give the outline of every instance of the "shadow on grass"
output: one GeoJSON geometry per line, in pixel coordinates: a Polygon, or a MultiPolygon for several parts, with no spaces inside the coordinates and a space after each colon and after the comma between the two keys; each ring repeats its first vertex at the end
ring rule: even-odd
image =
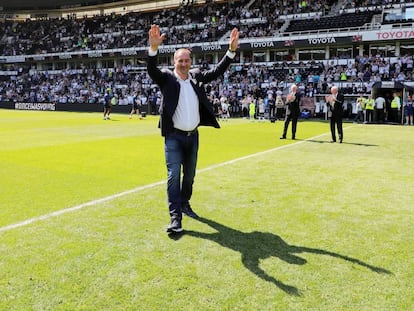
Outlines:
{"type": "MultiPolygon", "coordinates": [[[[380,145],[373,144],[359,143],[343,141],[342,144],[345,145],[347,144],[352,145],[368,147],[377,147],[380,145]]],[[[317,143],[321,143],[321,144],[325,143],[332,144],[332,142],[331,141],[323,140],[307,139],[303,139],[303,141],[308,142],[317,143]]],[[[295,139],[298,140],[302,140],[300,139],[295,139]]]]}
{"type": "Polygon", "coordinates": [[[271,233],[254,231],[249,233],[242,232],[205,218],[197,218],[200,222],[204,223],[218,231],[214,233],[206,233],[194,231],[184,231],[177,235],[172,235],[170,238],[177,240],[184,235],[188,235],[213,241],[225,247],[241,253],[243,265],[250,271],[262,279],[272,283],[285,292],[290,295],[297,296],[301,296],[300,290],[293,286],[284,283],[270,275],[260,268],[260,260],[272,257],[277,257],[289,264],[302,265],[307,263],[306,259],[297,256],[298,253],[309,253],[329,256],[341,259],[364,267],[374,272],[379,273],[392,274],[388,270],[370,265],[358,259],[325,250],[300,246],[290,245],[279,236],[271,233]]]}

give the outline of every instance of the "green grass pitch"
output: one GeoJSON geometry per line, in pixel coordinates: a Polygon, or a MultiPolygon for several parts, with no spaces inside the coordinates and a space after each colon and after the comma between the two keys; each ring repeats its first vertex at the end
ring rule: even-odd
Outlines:
{"type": "Polygon", "coordinates": [[[198,168],[191,204],[202,219],[183,218],[184,234],[171,238],[164,232],[169,219],[167,210],[163,140],[157,127],[157,116],[129,120],[128,115],[114,114],[111,121],[104,121],[99,113],[43,112],[0,110],[0,310],[320,310],[414,310],[414,126],[344,124],[344,144],[330,144],[329,123],[322,121],[301,121],[298,125],[297,140],[280,140],[283,122],[253,122],[243,119],[221,121],[222,129],[201,128],[198,168]]]}

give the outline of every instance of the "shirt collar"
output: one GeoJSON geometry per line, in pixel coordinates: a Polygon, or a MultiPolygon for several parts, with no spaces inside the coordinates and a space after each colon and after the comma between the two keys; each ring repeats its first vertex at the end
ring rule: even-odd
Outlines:
{"type": "Polygon", "coordinates": [[[190,80],[190,75],[187,76],[187,80],[186,78],[185,80],[180,77],[175,70],[173,71],[176,78],[180,81],[187,82],[187,84],[190,80]]]}

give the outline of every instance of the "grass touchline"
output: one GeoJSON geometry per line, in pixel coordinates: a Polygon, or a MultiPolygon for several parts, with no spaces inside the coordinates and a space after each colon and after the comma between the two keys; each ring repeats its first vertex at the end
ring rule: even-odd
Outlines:
{"type": "MultiPolygon", "coordinates": [[[[166,183],[166,180],[153,183],[128,190],[122,192],[98,199],[83,203],[79,205],[67,208],[57,211],[29,219],[13,224],[8,225],[6,226],[0,227],[0,232],[8,231],[32,224],[36,222],[48,219],[72,212],[77,211],[86,207],[95,205],[104,202],[108,201],[127,195],[138,192],[158,186],[166,183]]],[[[234,163],[264,154],[272,152],[292,146],[305,142],[307,140],[318,138],[328,134],[324,133],[301,141],[296,141],[295,143],[281,146],[252,154],[235,159],[231,160],[221,163],[212,165],[208,167],[198,170],[199,173],[234,163]]]]}

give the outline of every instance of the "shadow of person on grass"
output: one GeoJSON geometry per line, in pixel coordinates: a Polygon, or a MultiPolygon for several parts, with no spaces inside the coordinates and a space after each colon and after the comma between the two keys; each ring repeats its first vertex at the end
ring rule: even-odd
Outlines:
{"type": "MultiPolygon", "coordinates": [[[[363,143],[351,142],[343,141],[342,144],[345,145],[351,145],[367,147],[377,147],[380,145],[372,144],[363,143]]],[[[300,140],[305,142],[318,143],[322,144],[326,143],[328,144],[332,144],[332,142],[327,140],[323,140],[307,139],[297,139],[295,140],[300,140]]]]}
{"type": "Polygon", "coordinates": [[[370,265],[357,259],[336,253],[320,249],[291,245],[287,243],[279,236],[271,233],[254,231],[249,233],[242,232],[205,218],[201,217],[197,219],[218,231],[214,233],[208,233],[193,231],[184,231],[182,234],[213,241],[225,247],[241,253],[243,265],[250,271],[264,280],[272,283],[289,295],[300,296],[301,292],[296,287],[286,284],[270,275],[260,267],[260,260],[272,257],[277,257],[289,264],[302,265],[306,264],[306,259],[297,256],[298,253],[309,253],[329,256],[341,259],[364,267],[376,273],[381,273],[392,274],[388,270],[370,265]]]}

